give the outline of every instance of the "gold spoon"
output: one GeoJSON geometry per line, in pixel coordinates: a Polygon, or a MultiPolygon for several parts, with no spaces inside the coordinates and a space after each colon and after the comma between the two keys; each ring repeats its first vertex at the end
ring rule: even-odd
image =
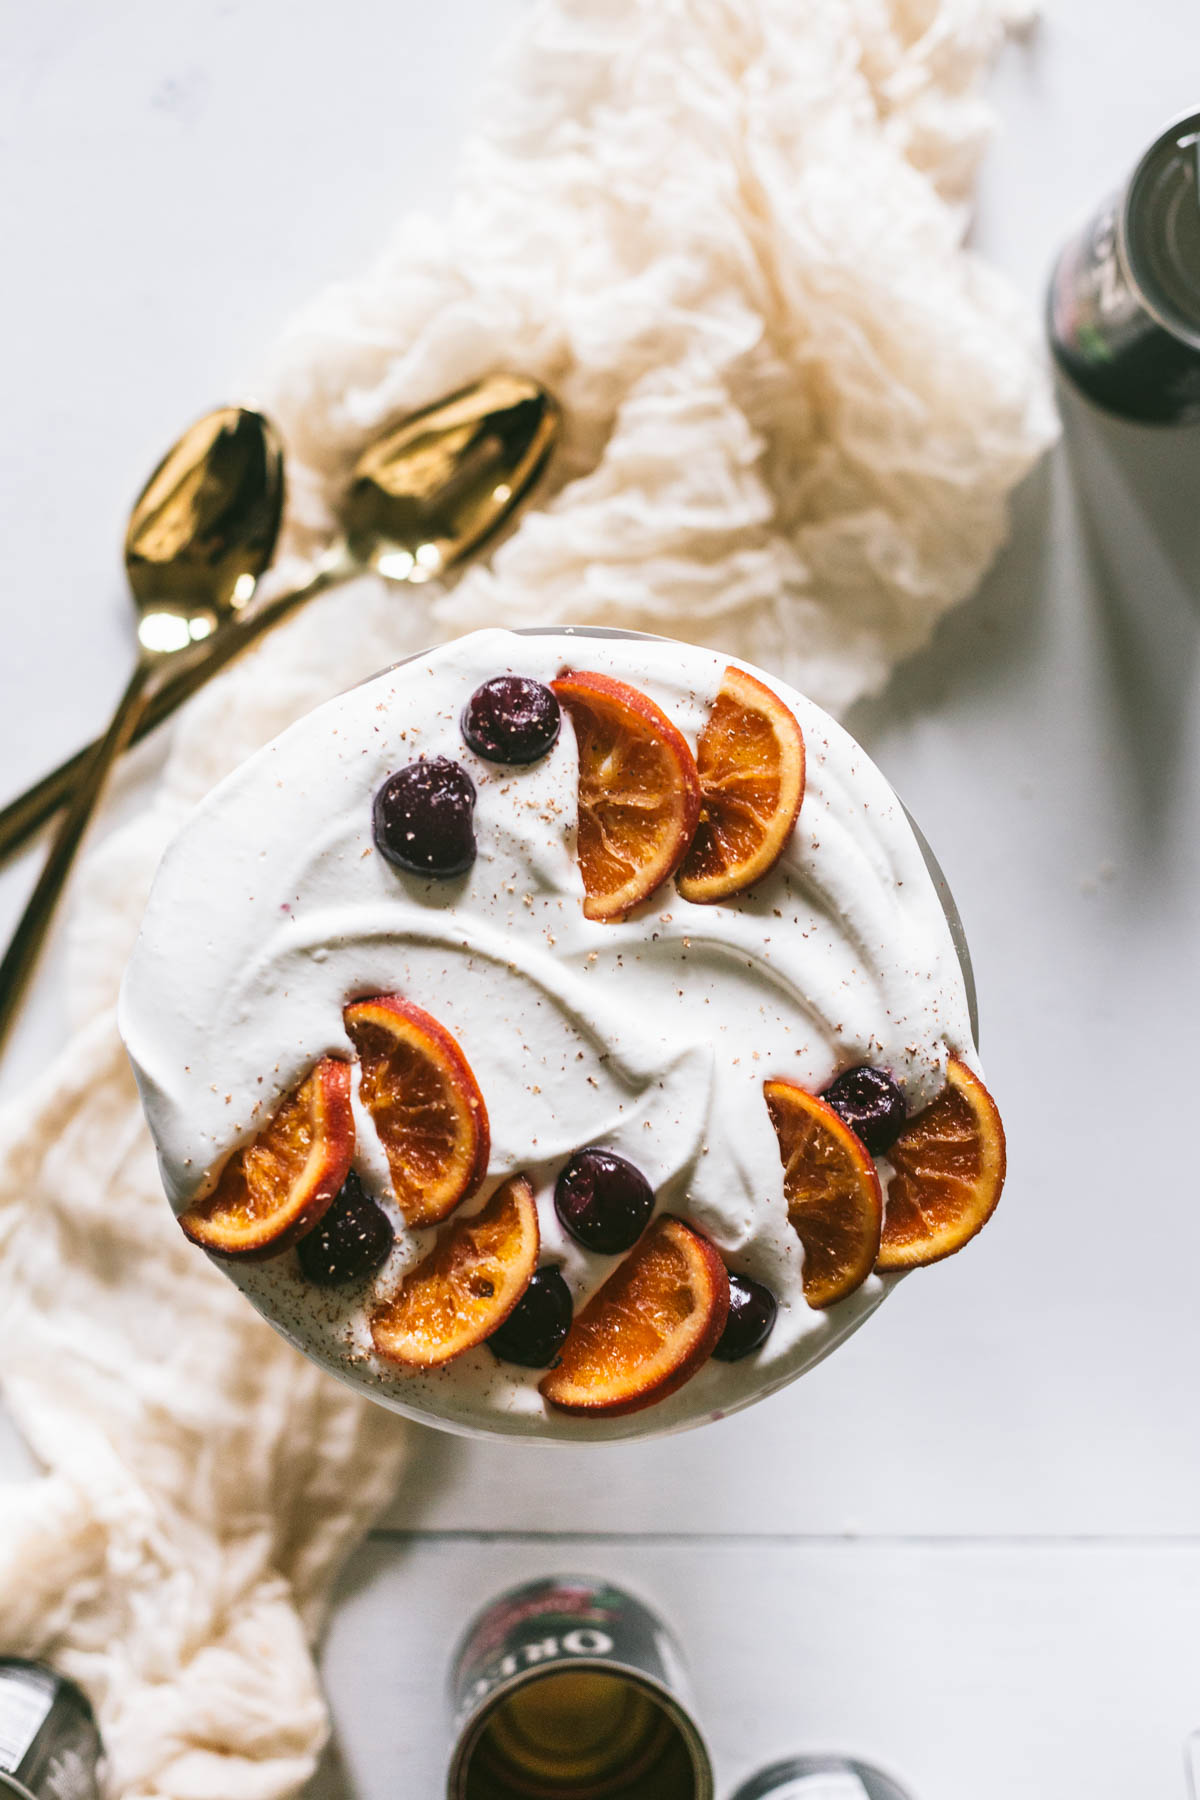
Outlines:
{"type": "Polygon", "coordinates": [[[80,843],[114,761],[126,747],[167,667],[194,665],[204,644],[235,621],[274,551],[283,499],[282,455],[273,430],[261,414],[232,406],[214,411],[189,429],[155,470],[135,506],[126,541],[126,566],[138,611],[138,656],[104,737],[87,757],[37,883],[0,965],[0,1041],[11,1023],[80,843]]]}
{"type": "MultiPolygon", "coordinates": [[[[552,396],[531,379],[495,374],[405,420],[368,447],[357,463],[342,508],[344,537],[329,550],[308,584],[251,609],[245,605],[253,586],[245,588],[236,627],[213,634],[200,660],[170,675],[155,691],[132,735],[135,742],[155,727],[232,658],[313,594],[371,568],[389,579],[421,583],[449,570],[499,529],[541,474],[558,434],[559,414],[552,396]]],[[[0,811],[0,861],[8,857],[71,795],[97,745],[81,750],[0,811]]],[[[176,556],[189,554],[183,520],[174,541],[176,556]]],[[[139,516],[136,507],[127,540],[127,561],[139,516]]],[[[231,521],[231,556],[239,536],[231,521]]],[[[248,565],[237,579],[253,582],[248,565]]]]}
{"type": "MultiPolygon", "coordinates": [[[[557,403],[536,382],[501,374],[475,384],[402,423],[368,448],[355,468],[343,507],[344,533],[303,588],[274,598],[245,619],[235,609],[254,590],[233,572],[238,560],[223,532],[186,530],[189,505],[224,523],[239,515],[240,488],[228,493],[186,436],[151,478],[131,521],[125,555],[140,612],[138,662],[103,740],[89,751],[37,884],[0,965],[0,1046],[6,1037],[88,822],[110,770],[157,695],[166,703],[166,671],[173,662],[181,671],[175,705],[218,667],[317,591],[371,568],[392,579],[421,582],[442,574],[489,537],[525,495],[543,468],[558,433],[557,403]],[[199,555],[189,554],[168,598],[144,602],[143,593],[158,592],[193,535],[199,555]],[[195,578],[207,566],[212,580],[195,578]]],[[[269,431],[260,415],[228,411],[269,431]]]]}

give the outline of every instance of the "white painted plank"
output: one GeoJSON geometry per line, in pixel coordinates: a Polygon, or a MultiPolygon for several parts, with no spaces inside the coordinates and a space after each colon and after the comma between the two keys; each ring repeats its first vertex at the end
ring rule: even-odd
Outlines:
{"type": "Polygon", "coordinates": [[[475,1608],[508,1584],[539,1574],[580,1570],[624,1582],[657,1606],[682,1639],[723,1796],[745,1774],[788,1751],[844,1748],[878,1762],[905,1780],[918,1800],[1183,1800],[1182,1740],[1200,1719],[1200,1658],[1196,1638],[1200,1547],[1076,1548],[707,1542],[703,1545],[403,1539],[370,1542],[348,1569],[322,1661],[336,1724],[336,1747],[309,1800],[433,1800],[444,1791],[446,1743],[443,1685],[453,1644],[475,1608]]]}

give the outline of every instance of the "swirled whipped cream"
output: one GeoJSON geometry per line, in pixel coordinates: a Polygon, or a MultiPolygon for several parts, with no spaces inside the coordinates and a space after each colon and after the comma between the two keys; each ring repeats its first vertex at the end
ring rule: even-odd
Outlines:
{"type": "Polygon", "coordinates": [[[763,1098],[763,1080],[783,1075],[819,1093],[841,1069],[867,1061],[890,1069],[914,1113],[940,1090],[950,1053],[976,1066],[964,981],[945,914],[905,812],[882,775],[845,731],[795,691],[756,670],[796,713],[807,745],[807,787],[798,822],[780,863],[752,889],[721,905],[692,906],[668,883],[622,923],[588,922],[574,849],[577,761],[569,718],[552,753],[526,768],[487,763],[467,749],[458,721],[480,683],[511,672],[549,683],[566,667],[602,671],[641,689],[663,708],[695,749],[730,659],[696,647],[645,638],[482,631],[397,667],[307,715],[216,787],[183,828],[163,859],[121,995],[120,1018],[171,1203],[181,1212],[322,1055],[352,1056],[342,1011],[350,997],[398,991],[453,1032],[479,1082],[491,1122],[489,1179],[463,1212],[473,1212],[513,1172],[524,1171],[536,1190],[544,1262],[559,1264],[579,1311],[616,1265],[568,1238],[553,1209],[554,1178],[574,1151],[597,1143],[627,1156],[653,1185],[657,1209],[677,1213],[709,1235],[732,1268],[768,1284],[780,1302],[775,1326],[762,1348],[740,1363],[708,1362],[678,1393],[630,1417],[588,1418],[555,1413],[538,1394],[539,1371],[499,1362],[485,1345],[434,1371],[405,1371],[375,1354],[368,1315],[432,1246],[434,1232],[409,1230],[391,1200],[386,1158],[356,1093],[357,1170],[397,1227],[390,1260],[365,1284],[333,1290],[308,1284],[291,1249],[265,1263],[221,1265],[266,1318],[310,1357],[391,1407],[449,1427],[572,1440],[646,1435],[717,1417],[769,1392],[811,1367],[875,1310],[890,1282],[877,1276],[827,1312],[805,1302],[802,1247],[787,1218],[779,1149],[763,1098]],[[441,882],[399,872],[374,847],[371,799],[388,774],[418,756],[455,758],[476,782],[477,861],[462,879],[441,882]]]}

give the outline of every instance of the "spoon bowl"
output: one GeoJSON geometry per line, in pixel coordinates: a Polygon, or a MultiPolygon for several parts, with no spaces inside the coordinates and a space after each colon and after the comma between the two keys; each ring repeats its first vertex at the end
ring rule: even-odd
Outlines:
{"type": "Polygon", "coordinates": [[[229,406],[213,410],[190,427],[158,464],[133,505],[125,537],[123,561],[138,610],[151,611],[162,602],[219,618],[241,611],[252,598],[260,578],[275,554],[284,503],[284,457],[276,430],[263,414],[248,408],[229,406]]]}
{"type": "Polygon", "coordinates": [[[472,385],[406,419],[370,445],[357,462],[341,508],[348,552],[356,565],[370,567],[387,579],[419,584],[441,576],[476,550],[497,531],[540,475],[556,440],[559,424],[558,406],[545,388],[526,377],[498,373],[472,385]]]}

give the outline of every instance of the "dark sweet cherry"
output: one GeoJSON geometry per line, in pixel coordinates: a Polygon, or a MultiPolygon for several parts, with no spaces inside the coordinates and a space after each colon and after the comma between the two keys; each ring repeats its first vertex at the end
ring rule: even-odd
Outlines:
{"type": "Polygon", "coordinates": [[[301,1239],[296,1249],[302,1272],[309,1281],[320,1286],[336,1286],[365,1279],[382,1265],[393,1245],[395,1229],[377,1202],[366,1193],[353,1170],[321,1222],[301,1239]]]}
{"type": "Polygon", "coordinates": [[[555,1209],[566,1230],[585,1248],[604,1254],[616,1254],[631,1248],[641,1235],[653,1211],[654,1195],[648,1181],[634,1165],[613,1151],[591,1147],[575,1154],[560,1173],[555,1188],[555,1209]]]}
{"type": "Polygon", "coordinates": [[[395,865],[411,873],[442,878],[457,876],[472,866],[476,852],[474,829],[475,786],[463,766],[443,756],[411,763],[389,776],[375,794],[373,816],[375,842],[383,855],[395,865]]]}
{"type": "Polygon", "coordinates": [[[737,1362],[760,1347],[771,1331],[777,1314],[777,1302],[772,1292],[763,1284],[751,1278],[731,1272],[729,1276],[730,1294],[730,1309],[723,1333],[712,1353],[715,1358],[725,1362],[737,1362]]]}
{"type": "Polygon", "coordinates": [[[468,746],[483,758],[499,763],[526,764],[538,760],[552,748],[560,731],[561,715],[558,700],[548,687],[530,678],[508,674],[488,681],[475,690],[462,714],[461,729],[468,746]]]}
{"type": "Polygon", "coordinates": [[[903,1130],[907,1120],[907,1109],[899,1087],[885,1070],[863,1064],[840,1074],[824,1093],[823,1098],[855,1133],[872,1155],[882,1155],[891,1147],[903,1130]]]}
{"type": "Polygon", "coordinates": [[[573,1307],[571,1294],[559,1269],[548,1265],[535,1271],[521,1300],[505,1322],[487,1341],[496,1359],[532,1368],[546,1368],[554,1363],[572,1323],[573,1307]]]}

